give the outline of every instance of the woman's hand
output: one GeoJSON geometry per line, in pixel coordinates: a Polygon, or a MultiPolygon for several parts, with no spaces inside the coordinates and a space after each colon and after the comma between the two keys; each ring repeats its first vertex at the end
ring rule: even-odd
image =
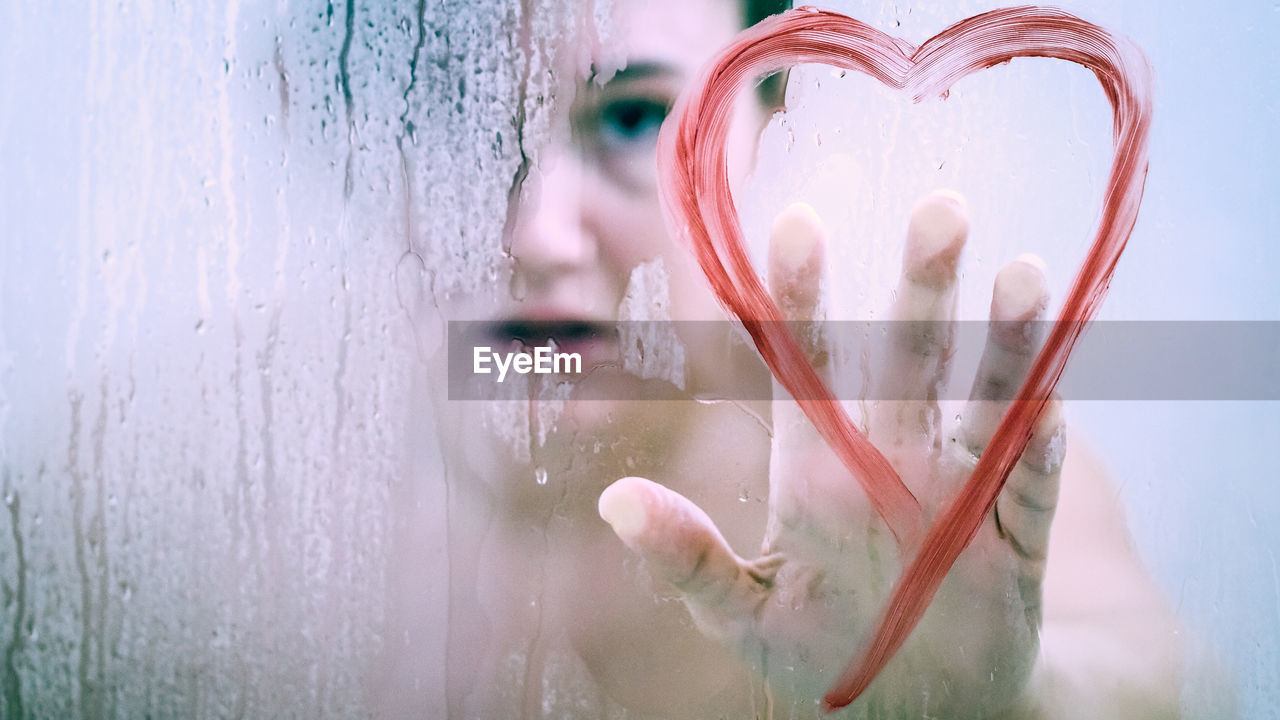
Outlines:
{"type": "MultiPolygon", "coordinates": [[[[731,646],[768,678],[777,698],[802,717],[817,712],[817,701],[833,685],[881,616],[889,594],[906,560],[864,493],[795,404],[775,385],[769,513],[761,557],[747,561],[733,552],[704,512],[674,491],[640,478],[619,479],[602,494],[598,508],[620,539],[679,590],[702,631],[731,646]]],[[[935,390],[946,381],[955,301],[956,265],[969,228],[960,199],[938,192],[918,203],[909,224],[903,274],[888,318],[894,322],[873,358],[867,432],[933,518],[965,482],[1039,349],[1034,329],[1048,302],[1044,273],[1035,258],[1018,259],[998,273],[991,307],[992,331],[959,426],[943,420],[935,390]]],[[[1015,705],[1027,686],[1038,655],[1042,586],[1050,524],[1057,499],[1065,433],[1056,401],[1043,414],[1019,465],[1012,472],[992,514],[953,568],[922,621],[899,652],[853,708],[869,715],[966,717],[991,716],[1015,705]]],[[[792,320],[817,320],[824,263],[823,230],[808,209],[794,206],[777,219],[771,239],[768,281],[777,306],[792,320]]],[[[800,339],[819,372],[831,371],[830,355],[819,333],[800,339]]]]}

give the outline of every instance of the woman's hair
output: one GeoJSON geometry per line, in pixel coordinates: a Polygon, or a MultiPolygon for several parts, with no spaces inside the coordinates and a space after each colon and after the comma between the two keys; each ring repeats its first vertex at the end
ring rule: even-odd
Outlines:
{"type": "Polygon", "coordinates": [[[791,0],[742,0],[743,27],[750,27],[765,18],[785,11],[792,6],[791,0]]]}
{"type": "MultiPolygon", "coordinates": [[[[792,0],[742,0],[741,4],[743,28],[749,28],[767,17],[781,13],[791,8],[792,0]]],[[[763,106],[767,108],[778,108],[783,107],[787,72],[783,71],[772,75],[764,79],[756,88],[757,96],[763,106]]]]}

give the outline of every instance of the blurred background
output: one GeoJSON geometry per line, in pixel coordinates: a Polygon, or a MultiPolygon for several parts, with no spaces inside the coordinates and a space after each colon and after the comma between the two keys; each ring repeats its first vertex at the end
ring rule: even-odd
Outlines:
{"type": "MultiPolygon", "coordinates": [[[[447,475],[423,375],[441,337],[429,305],[497,280],[509,182],[548,112],[534,100],[554,87],[553,58],[581,12],[566,2],[276,2],[188,6],[145,2],[0,5],[0,557],[0,715],[7,717],[355,717],[396,712],[386,698],[407,688],[430,699],[443,682],[446,583],[425,570],[447,554],[443,512],[447,475]]],[[[774,212],[792,199],[809,200],[833,228],[842,280],[831,287],[838,316],[863,319],[884,305],[909,207],[924,191],[947,186],[966,194],[974,220],[960,316],[983,318],[995,270],[1022,251],[1043,255],[1059,300],[1094,226],[1110,151],[1109,107],[1088,72],[1052,61],[1017,61],[960,82],[947,100],[914,106],[864,80],[813,67],[794,71],[788,91],[792,111],[767,127],[755,176],[744,190],[744,226],[758,245],[774,212]]],[[[1280,206],[1273,197],[1280,186],[1280,4],[1261,2],[1189,6],[1092,0],[1062,6],[1137,42],[1156,69],[1155,113],[1144,207],[1100,317],[1119,320],[1280,320],[1280,206]]],[[[1242,717],[1275,718],[1280,705],[1279,402],[1100,401],[1072,402],[1067,413],[1113,470],[1141,553],[1175,602],[1198,656],[1218,658],[1239,691],[1242,717]]],[[[853,3],[830,5],[914,43],[995,3],[853,3]]],[[[1194,678],[1183,691],[1189,707],[1213,717],[1194,678]]]]}

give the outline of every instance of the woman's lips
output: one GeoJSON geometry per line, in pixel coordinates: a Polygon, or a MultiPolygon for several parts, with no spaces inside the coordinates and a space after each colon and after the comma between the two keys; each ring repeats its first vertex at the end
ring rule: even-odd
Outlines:
{"type": "Polygon", "coordinates": [[[516,317],[491,323],[489,330],[492,340],[500,347],[509,347],[512,343],[531,348],[547,346],[554,348],[556,352],[580,354],[582,360],[582,367],[584,374],[590,368],[603,364],[616,362],[618,357],[618,332],[615,324],[589,319],[565,317],[553,318],[543,314],[533,314],[532,317],[516,317]]]}

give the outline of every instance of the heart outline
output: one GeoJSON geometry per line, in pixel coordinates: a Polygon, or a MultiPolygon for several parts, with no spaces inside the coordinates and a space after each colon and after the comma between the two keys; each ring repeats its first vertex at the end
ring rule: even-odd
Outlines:
{"type": "Polygon", "coordinates": [[[1076,341],[1097,312],[1137,218],[1147,174],[1147,146],[1152,108],[1151,68],[1137,47],[1099,27],[1055,8],[1023,6],[995,10],[961,20],[916,47],[843,15],[804,7],[765,20],[740,35],[708,63],[697,81],[682,95],[659,136],[660,195],[669,223],[691,247],[717,298],[745,327],[775,378],[791,393],[825,441],[862,485],[875,509],[896,537],[905,557],[916,551],[899,578],[872,637],[823,698],[829,711],[848,705],[866,689],[915,628],[952,565],[977,534],[1052,395],[1076,341]],[[1063,303],[1063,308],[1016,397],[961,492],[926,529],[922,507],[880,451],[862,434],[808,361],[744,251],[741,227],[729,187],[725,143],[733,100],[748,79],[799,64],[824,64],[861,72],[888,86],[910,92],[914,102],[945,94],[961,78],[1017,57],[1049,57],[1079,64],[1095,72],[1113,109],[1115,145],[1098,229],[1063,303]]]}

